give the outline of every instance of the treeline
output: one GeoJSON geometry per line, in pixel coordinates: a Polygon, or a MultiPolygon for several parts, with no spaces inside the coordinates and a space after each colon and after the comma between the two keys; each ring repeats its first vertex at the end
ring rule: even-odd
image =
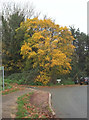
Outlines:
{"type": "Polygon", "coordinates": [[[76,30],[74,27],[70,27],[70,29],[72,33],[73,37],[74,35],[75,40],[73,42],[74,47],[75,45],[75,50],[74,54],[72,58],[72,67],[71,76],[79,77],[84,76],[89,76],[89,36],[86,34],[82,32],[81,33],[79,29],[76,30]]]}
{"type": "MultiPolygon", "coordinates": [[[[34,30],[32,29],[30,29],[29,33],[26,32],[26,28],[22,29],[21,28],[22,23],[25,24],[24,21],[26,21],[27,17],[29,19],[33,18],[38,17],[38,15],[32,7],[30,7],[23,9],[20,8],[14,4],[11,6],[4,6],[4,8],[2,11],[2,64],[5,68],[5,76],[8,76],[14,73],[21,73],[25,71],[30,71],[27,73],[31,74],[29,73],[33,74],[35,71],[34,78],[38,75],[38,73],[39,69],[43,70],[42,66],[41,69],[38,65],[35,70],[35,68],[33,68],[33,58],[32,56],[30,60],[26,58],[23,59],[23,55],[21,53],[21,48],[24,44],[24,39],[26,43],[28,39],[28,36],[26,36],[26,33],[30,35],[33,35],[34,34],[34,30]],[[18,29],[19,28],[21,29],[18,29]],[[31,71],[33,72],[30,72],[31,71]]],[[[56,78],[64,77],[66,78],[70,77],[70,78],[74,79],[77,77],[85,76],[89,76],[89,36],[86,34],[82,32],[81,33],[79,29],[76,30],[73,26],[69,26],[69,31],[71,31],[72,35],[74,38],[72,44],[73,45],[75,46],[74,51],[71,58],[71,62],[69,62],[69,66],[71,66],[72,70],[70,70],[70,73],[64,74],[57,74],[57,75],[52,82],[55,81],[56,78]]],[[[54,70],[53,73],[52,77],[54,77],[55,71],[58,69],[53,69],[56,67],[52,66],[55,67],[51,70],[54,70]]],[[[53,37],[55,33],[56,36],[57,34],[57,32],[54,32],[51,37],[53,37]]],[[[66,32],[62,33],[64,34],[61,33],[62,36],[64,36],[66,32]]],[[[51,29],[50,32],[53,32],[53,29],[51,29]]],[[[29,76],[28,78],[25,82],[29,80],[29,76]]],[[[43,40],[42,39],[44,38],[41,38],[42,42],[43,40]]],[[[65,28],[62,29],[65,31],[67,31],[63,29],[65,28]]],[[[35,26],[34,26],[35,28],[37,27],[35,26]]],[[[69,44],[68,42],[67,46],[69,44]]],[[[47,75],[49,73],[48,71],[47,75]]],[[[53,27],[48,27],[51,28],[53,27]]],[[[56,37],[55,40],[57,39],[56,37]]],[[[62,44],[64,45],[63,42],[62,44]]],[[[46,60],[45,63],[47,62],[46,60]]],[[[32,74],[31,76],[33,77],[32,74]]],[[[45,17],[44,19],[46,19],[45,17]]],[[[56,29],[55,27],[54,29],[56,29]]],[[[46,30],[48,30],[47,28],[46,30]]],[[[31,37],[33,36],[29,36],[31,37]]],[[[44,43],[40,43],[42,44],[44,43]]],[[[31,49],[33,49],[32,47],[31,49]]],[[[33,51],[35,51],[34,49],[33,51]]],[[[66,56],[68,56],[67,54],[66,56]]],[[[65,69],[67,69],[66,67],[65,69]]],[[[66,39],[67,41],[67,38],[66,39]]]]}
{"type": "Polygon", "coordinates": [[[5,75],[9,75],[13,73],[20,72],[21,72],[24,66],[24,60],[23,60],[21,55],[20,54],[21,44],[22,46],[23,40],[23,33],[21,33],[22,35],[22,39],[19,39],[15,37],[16,33],[15,29],[16,30],[19,26],[20,28],[20,23],[26,19],[26,18],[30,18],[34,16],[35,16],[35,11],[34,9],[31,5],[27,6],[23,7],[25,8],[21,8],[17,5],[15,3],[7,4],[4,3],[2,10],[2,64],[5,68],[5,75]]]}

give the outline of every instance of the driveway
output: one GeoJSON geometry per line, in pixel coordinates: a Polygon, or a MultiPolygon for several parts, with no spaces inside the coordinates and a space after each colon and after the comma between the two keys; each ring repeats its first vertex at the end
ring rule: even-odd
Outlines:
{"type": "Polygon", "coordinates": [[[81,85],[83,86],[71,86],[52,88],[45,88],[47,87],[41,88],[35,88],[38,89],[48,91],[52,94],[52,105],[56,114],[56,117],[59,118],[87,118],[87,86],[81,85]]]}

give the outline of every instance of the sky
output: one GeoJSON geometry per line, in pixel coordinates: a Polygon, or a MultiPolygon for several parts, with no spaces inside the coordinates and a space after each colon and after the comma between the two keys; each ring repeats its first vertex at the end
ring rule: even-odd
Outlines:
{"type": "Polygon", "coordinates": [[[89,0],[1,0],[1,5],[4,2],[8,3],[9,2],[15,1],[15,3],[19,3],[20,6],[25,4],[27,3],[28,5],[31,4],[33,5],[36,11],[41,13],[39,18],[42,19],[44,15],[46,15],[54,20],[55,20],[55,23],[61,25],[61,26],[65,26],[70,27],[68,26],[73,26],[77,29],[78,27],[82,33],[83,32],[87,34],[87,1],[89,0]]]}

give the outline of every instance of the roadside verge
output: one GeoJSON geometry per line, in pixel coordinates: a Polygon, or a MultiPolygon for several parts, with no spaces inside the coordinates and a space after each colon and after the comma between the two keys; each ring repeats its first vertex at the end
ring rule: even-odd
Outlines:
{"type": "MultiPolygon", "coordinates": [[[[19,109],[24,113],[22,114],[25,114],[24,118],[25,116],[25,119],[27,115],[28,117],[26,118],[31,118],[32,118],[33,115],[33,118],[53,118],[55,117],[55,115],[52,109],[51,102],[51,95],[50,93],[39,90],[31,89],[32,88],[28,89],[30,88],[25,88],[24,90],[20,90],[20,91],[13,92],[4,96],[3,97],[3,107],[2,112],[3,110],[3,116],[1,117],[6,118],[16,118],[16,115],[18,106],[17,102],[17,98],[20,97],[19,100],[21,99],[21,101],[24,101],[19,103],[21,103],[21,104],[20,108],[23,107],[22,109],[19,109]],[[30,91],[31,92],[33,92],[33,94],[29,96],[30,91]],[[25,104],[22,105],[22,103],[25,101],[25,104]],[[28,94],[25,96],[23,95],[28,94]],[[26,111],[23,110],[26,109],[26,111]],[[21,97],[22,96],[24,97],[21,97]]],[[[21,118],[20,115],[19,118],[21,118]]]]}
{"type": "Polygon", "coordinates": [[[52,103],[51,100],[52,96],[51,93],[45,91],[37,90],[34,92],[34,95],[33,93],[30,99],[30,103],[36,107],[37,108],[39,108],[39,114],[41,111],[43,115],[44,114],[47,118],[55,118],[55,113],[52,107],[52,103]]]}

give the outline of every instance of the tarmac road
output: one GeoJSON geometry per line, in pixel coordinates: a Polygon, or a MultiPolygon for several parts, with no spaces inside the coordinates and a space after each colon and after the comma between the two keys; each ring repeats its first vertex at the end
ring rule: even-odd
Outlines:
{"type": "Polygon", "coordinates": [[[56,117],[59,118],[87,118],[87,86],[85,85],[80,86],[80,85],[78,86],[68,86],[64,87],[50,88],[35,88],[38,89],[45,90],[50,92],[52,95],[52,107],[53,107],[56,114],[56,117]]]}

